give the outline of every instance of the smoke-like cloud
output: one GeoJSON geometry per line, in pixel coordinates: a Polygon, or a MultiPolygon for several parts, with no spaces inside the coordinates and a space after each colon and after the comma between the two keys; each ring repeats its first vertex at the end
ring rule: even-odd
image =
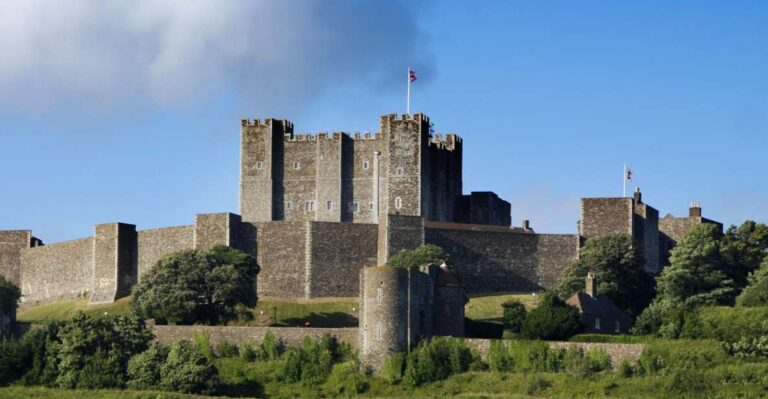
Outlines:
{"type": "Polygon", "coordinates": [[[403,1],[308,0],[240,1],[167,0],[111,1],[72,0],[68,1],[7,0],[0,3],[0,104],[21,108],[47,106],[63,101],[78,101],[88,105],[121,106],[130,101],[143,104],[172,105],[232,93],[249,106],[283,113],[304,105],[330,85],[368,82],[373,87],[384,87],[383,82],[401,79],[405,65],[430,69],[427,40],[418,22],[422,7],[403,1]]]}

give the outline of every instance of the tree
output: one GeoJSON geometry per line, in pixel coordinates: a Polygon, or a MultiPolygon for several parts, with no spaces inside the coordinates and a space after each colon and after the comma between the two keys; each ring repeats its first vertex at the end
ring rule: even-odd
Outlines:
{"type": "Polygon", "coordinates": [[[727,230],[723,238],[721,251],[729,278],[733,279],[736,289],[742,289],[749,284],[748,276],[758,268],[766,257],[768,246],[768,227],[764,224],[751,221],[746,221],[738,227],[732,225],[727,230]]]}
{"type": "Polygon", "coordinates": [[[520,333],[527,315],[526,310],[523,304],[515,299],[502,303],[503,313],[503,324],[506,329],[514,333],[520,333]]]}
{"type": "Polygon", "coordinates": [[[154,318],[158,323],[191,324],[198,322],[213,324],[227,321],[235,317],[236,305],[255,306],[257,302],[256,287],[256,278],[259,268],[254,258],[240,251],[224,246],[216,246],[208,252],[189,250],[171,254],[159,260],[155,265],[134,288],[131,306],[138,315],[147,318],[154,318]]]}
{"type": "Polygon", "coordinates": [[[768,305],[768,258],[765,258],[758,269],[753,272],[748,278],[749,284],[737,298],[737,304],[741,306],[764,306],[768,305]]]}
{"type": "Polygon", "coordinates": [[[576,333],[580,329],[579,318],[579,313],[576,308],[568,305],[553,293],[546,293],[543,296],[539,305],[528,313],[523,324],[521,333],[523,337],[530,339],[559,340],[568,338],[576,333]]]}
{"type": "Polygon", "coordinates": [[[426,244],[411,250],[402,250],[390,257],[385,266],[395,267],[410,268],[418,267],[429,264],[435,264],[439,265],[449,261],[449,255],[439,246],[431,244],[426,244]]]}
{"type": "Polygon", "coordinates": [[[646,307],[653,297],[654,283],[653,278],[644,268],[645,262],[638,247],[633,245],[631,237],[625,234],[614,233],[601,236],[591,237],[579,253],[579,259],[569,265],[555,290],[559,296],[566,298],[576,292],[583,291],[585,287],[585,279],[588,272],[594,272],[597,283],[596,290],[597,294],[609,297],[622,309],[632,316],[636,316],[646,307]]]}

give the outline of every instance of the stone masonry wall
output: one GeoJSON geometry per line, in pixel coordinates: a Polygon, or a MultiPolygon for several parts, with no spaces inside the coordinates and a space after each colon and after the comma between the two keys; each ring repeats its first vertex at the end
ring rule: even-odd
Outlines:
{"type": "Polygon", "coordinates": [[[93,251],[92,294],[89,302],[96,303],[111,302],[130,293],[130,289],[136,281],[136,273],[135,269],[137,248],[137,237],[134,225],[118,223],[96,225],[94,229],[93,251]]]}
{"type": "Polygon", "coordinates": [[[581,205],[580,234],[585,237],[608,234],[609,233],[619,233],[632,234],[633,207],[631,198],[582,198],[581,205]]]}
{"type": "Polygon", "coordinates": [[[193,248],[194,226],[179,226],[166,228],[140,231],[137,233],[138,251],[138,276],[140,281],[142,275],[148,271],[160,258],[170,253],[193,248]]]}
{"type": "Polygon", "coordinates": [[[424,242],[440,246],[450,254],[455,272],[464,284],[467,293],[479,293],[521,291],[534,291],[538,289],[537,237],[533,234],[510,232],[501,232],[427,228],[424,242]]]}
{"type": "Polygon", "coordinates": [[[21,254],[22,264],[22,303],[24,307],[33,306],[37,304],[69,299],[82,298],[89,296],[92,291],[93,238],[82,239],[24,249],[21,254]]]}
{"type": "Polygon", "coordinates": [[[256,247],[257,261],[261,268],[258,278],[257,287],[260,296],[306,297],[306,289],[307,229],[307,222],[267,222],[265,223],[256,223],[256,247]]]}
{"type": "Polygon", "coordinates": [[[14,284],[19,285],[21,281],[21,253],[22,249],[30,247],[32,238],[30,230],[16,230],[14,231],[0,231],[0,274],[14,284]]]}
{"type": "MultiPolygon", "coordinates": [[[[602,349],[607,353],[611,360],[611,364],[613,368],[617,368],[625,359],[632,364],[636,364],[645,348],[645,344],[628,344],[606,343],[591,343],[575,342],[547,341],[550,347],[567,349],[569,347],[575,347],[580,348],[585,351],[596,349],[602,349]]],[[[479,352],[482,358],[486,358],[490,349],[490,345],[493,340],[487,339],[464,339],[465,342],[479,352]]]]}
{"type": "Polygon", "coordinates": [[[212,214],[198,214],[195,218],[194,243],[195,249],[204,251],[208,250],[217,245],[225,245],[238,248],[238,234],[240,229],[241,217],[238,215],[230,213],[214,213],[212,214]]]}
{"type": "Polygon", "coordinates": [[[579,241],[579,235],[538,234],[537,235],[537,259],[538,263],[537,267],[538,283],[540,287],[547,289],[553,288],[559,281],[569,264],[578,259],[579,241]]]}
{"type": "Polygon", "coordinates": [[[358,348],[358,328],[310,328],[288,327],[248,327],[226,326],[183,326],[161,325],[149,325],[155,336],[155,340],[161,345],[166,345],[178,340],[193,340],[196,334],[208,334],[212,345],[216,346],[223,342],[227,342],[238,345],[246,343],[260,344],[269,330],[285,346],[293,347],[301,345],[305,337],[316,339],[328,335],[335,337],[338,341],[346,343],[354,348],[358,348]]]}
{"type": "Polygon", "coordinates": [[[377,259],[377,226],[373,224],[309,222],[310,249],[310,256],[307,280],[308,284],[308,297],[320,297],[335,296],[350,297],[359,295],[358,273],[363,266],[375,266],[377,259]]]}

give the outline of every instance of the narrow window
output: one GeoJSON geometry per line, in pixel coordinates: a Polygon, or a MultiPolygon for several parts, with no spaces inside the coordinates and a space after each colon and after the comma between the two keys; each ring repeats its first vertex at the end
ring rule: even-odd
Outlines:
{"type": "Polygon", "coordinates": [[[621,332],[620,323],[621,322],[617,321],[615,323],[615,331],[616,333],[620,333],[621,332]]]}
{"type": "Polygon", "coordinates": [[[367,161],[363,161],[363,162],[362,166],[364,170],[368,170],[369,168],[369,162],[367,161]]]}
{"type": "Polygon", "coordinates": [[[292,210],[292,202],[288,201],[290,202],[286,202],[286,209],[288,210],[292,210]]]}
{"type": "Polygon", "coordinates": [[[380,340],[383,338],[383,333],[382,324],[383,323],[379,322],[377,324],[377,339],[380,340]]]}
{"type": "Polygon", "coordinates": [[[369,204],[369,210],[373,210],[374,208],[374,204],[375,203],[371,202],[369,204]]]}
{"type": "Polygon", "coordinates": [[[595,328],[596,330],[600,330],[601,326],[600,328],[600,319],[601,318],[597,317],[595,319],[595,328]]]}
{"type": "Polygon", "coordinates": [[[326,210],[328,211],[332,210],[332,200],[331,202],[330,200],[326,202],[326,210]]]}
{"type": "Polygon", "coordinates": [[[310,211],[314,210],[314,201],[307,201],[305,205],[305,211],[310,211]]]}
{"type": "Polygon", "coordinates": [[[296,161],[294,162],[293,163],[293,168],[297,170],[300,169],[300,162],[296,161]]]}
{"type": "Polygon", "coordinates": [[[382,302],[383,296],[383,292],[382,288],[377,288],[377,304],[381,304],[382,302]]]}
{"type": "Polygon", "coordinates": [[[257,170],[262,170],[263,168],[263,162],[261,161],[257,161],[254,168],[257,170]]]}
{"type": "Polygon", "coordinates": [[[358,202],[353,202],[349,204],[349,211],[353,213],[354,213],[358,212],[359,208],[359,206],[358,202]]]}
{"type": "Polygon", "coordinates": [[[402,167],[398,167],[397,169],[396,167],[396,176],[403,176],[404,172],[402,167]]]}
{"type": "Polygon", "coordinates": [[[401,197],[396,197],[395,200],[395,208],[397,209],[401,209],[402,205],[402,201],[401,197]]]}

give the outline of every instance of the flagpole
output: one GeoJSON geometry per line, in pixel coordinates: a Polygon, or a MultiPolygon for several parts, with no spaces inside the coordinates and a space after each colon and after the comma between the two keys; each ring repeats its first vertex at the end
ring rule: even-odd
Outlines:
{"type": "Polygon", "coordinates": [[[626,195],[626,191],[627,173],[627,166],[628,165],[624,164],[624,171],[622,181],[623,179],[623,196],[625,199],[626,195]]]}
{"type": "Polygon", "coordinates": [[[410,75],[410,67],[408,67],[407,73],[406,78],[407,76],[407,95],[406,110],[406,114],[410,114],[410,80],[411,82],[410,75]]]}

